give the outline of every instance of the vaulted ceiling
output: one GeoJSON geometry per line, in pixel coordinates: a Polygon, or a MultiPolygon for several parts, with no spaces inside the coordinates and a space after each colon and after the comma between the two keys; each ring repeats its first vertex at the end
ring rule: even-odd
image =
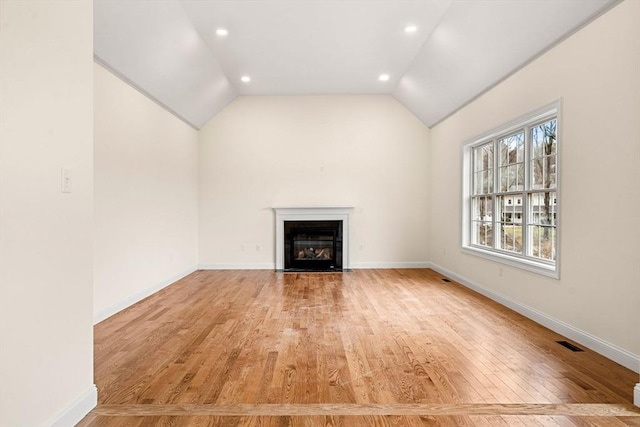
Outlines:
{"type": "Polygon", "coordinates": [[[616,0],[230,0],[94,0],[94,53],[96,60],[195,128],[200,128],[238,95],[383,94],[391,94],[428,126],[434,125],[615,4],[616,0]]]}

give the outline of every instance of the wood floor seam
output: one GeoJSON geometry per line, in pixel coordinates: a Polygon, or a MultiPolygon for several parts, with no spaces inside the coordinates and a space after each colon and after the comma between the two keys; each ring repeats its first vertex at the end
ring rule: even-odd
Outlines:
{"type": "Polygon", "coordinates": [[[615,404],[558,404],[554,403],[544,404],[433,404],[346,404],[321,403],[317,404],[240,404],[218,405],[192,405],[186,404],[164,405],[142,404],[100,405],[94,409],[94,414],[102,416],[362,416],[366,415],[385,416],[458,416],[481,415],[502,415],[523,416],[540,415],[594,417],[640,417],[640,408],[636,408],[631,405],[615,404]]]}

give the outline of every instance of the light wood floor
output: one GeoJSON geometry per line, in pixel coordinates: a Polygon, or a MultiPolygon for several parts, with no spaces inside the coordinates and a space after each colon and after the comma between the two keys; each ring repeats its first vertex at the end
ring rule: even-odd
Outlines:
{"type": "Polygon", "coordinates": [[[95,326],[95,377],[100,403],[78,426],[417,426],[640,426],[640,410],[632,405],[632,392],[639,375],[590,351],[573,352],[555,342],[567,339],[453,282],[448,283],[432,270],[359,270],[342,274],[285,274],[268,271],[199,271],[95,326]]]}

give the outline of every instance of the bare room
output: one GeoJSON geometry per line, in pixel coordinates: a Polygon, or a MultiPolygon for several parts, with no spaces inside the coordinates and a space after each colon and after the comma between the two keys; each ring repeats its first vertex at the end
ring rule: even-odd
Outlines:
{"type": "Polygon", "coordinates": [[[0,5],[0,332],[0,427],[231,426],[631,426],[640,421],[640,0],[477,0],[208,0],[1,0],[0,5]]]}

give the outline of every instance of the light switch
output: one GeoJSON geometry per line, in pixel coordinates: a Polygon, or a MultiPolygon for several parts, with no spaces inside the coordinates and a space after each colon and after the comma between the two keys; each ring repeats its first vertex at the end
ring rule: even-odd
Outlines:
{"type": "Polygon", "coordinates": [[[71,171],[72,170],[63,168],[61,171],[61,192],[64,193],[71,193],[72,187],[72,176],[71,171]]]}

